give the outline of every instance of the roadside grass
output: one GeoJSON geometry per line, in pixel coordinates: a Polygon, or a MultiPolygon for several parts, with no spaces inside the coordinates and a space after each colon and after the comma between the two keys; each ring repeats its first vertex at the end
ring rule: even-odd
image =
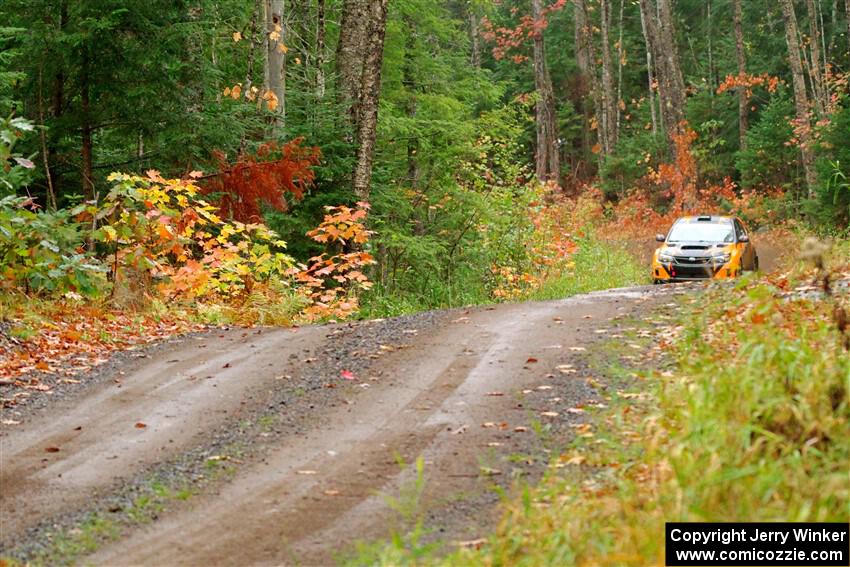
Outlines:
{"type": "Polygon", "coordinates": [[[574,266],[567,272],[546,279],[540,288],[531,293],[529,300],[545,300],[558,299],[588,292],[651,283],[649,266],[640,262],[638,258],[638,251],[629,249],[626,244],[597,240],[592,237],[586,237],[578,241],[579,247],[573,258],[574,266]]]}
{"type": "MultiPolygon", "coordinates": [[[[649,268],[639,260],[640,253],[621,242],[601,240],[589,234],[576,240],[578,247],[566,269],[542,275],[540,285],[513,299],[517,301],[559,299],[586,292],[650,283],[649,268]]],[[[479,271],[469,270],[467,274],[457,277],[456,283],[430,289],[422,293],[400,290],[387,290],[377,286],[364,297],[360,317],[366,319],[389,317],[409,314],[431,309],[496,303],[498,299],[492,296],[480,274],[487,271],[484,266],[479,271]]]]}
{"type": "MultiPolygon", "coordinates": [[[[617,359],[629,358],[622,342],[639,342],[640,333],[610,344],[611,371],[631,378],[602,393],[608,407],[595,413],[592,423],[550,467],[550,471],[536,487],[520,487],[503,505],[504,515],[494,534],[482,543],[444,555],[408,551],[396,540],[381,554],[381,564],[502,565],[664,565],[664,523],[670,521],[848,521],[850,495],[850,399],[850,358],[833,315],[836,303],[848,304],[848,299],[811,298],[793,291],[796,285],[810,283],[816,272],[799,269],[785,274],[747,276],[732,286],[717,286],[700,295],[689,295],[662,311],[664,324],[654,321],[654,346],[619,369],[617,359]]],[[[850,273],[850,246],[840,242],[832,253],[845,275],[850,273]]]]}

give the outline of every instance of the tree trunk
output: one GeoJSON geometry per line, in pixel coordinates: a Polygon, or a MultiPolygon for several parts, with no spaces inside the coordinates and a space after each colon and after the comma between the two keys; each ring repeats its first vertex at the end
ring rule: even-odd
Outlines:
{"type": "Polygon", "coordinates": [[[797,23],[792,0],[780,0],[785,26],[785,33],[793,82],[796,114],[797,118],[803,165],[807,187],[807,193],[809,197],[813,197],[816,180],[813,155],[811,147],[811,133],[808,104],[809,104],[800,52],[798,37],[797,23]]]}
{"type": "Polygon", "coordinates": [[[652,52],[651,44],[646,26],[645,15],[643,9],[640,12],[642,30],[645,42],[647,74],[648,80],[648,102],[650,109],[651,117],[651,121],[653,136],[657,136],[658,130],[658,120],[655,101],[655,89],[654,62],[652,52]]]}
{"type": "Polygon", "coordinates": [[[577,0],[574,4],[574,45],[576,61],[579,71],[574,102],[581,111],[584,118],[584,126],[582,130],[582,157],[586,158],[591,155],[592,139],[591,134],[592,130],[591,126],[594,119],[594,112],[588,102],[595,104],[595,101],[590,72],[591,67],[590,56],[588,49],[586,13],[584,6],[584,0],[577,0]]]}
{"type": "Polygon", "coordinates": [[[267,42],[266,65],[266,96],[270,96],[270,101],[275,101],[268,106],[276,115],[274,121],[274,132],[277,133],[285,120],[285,36],[283,20],[283,0],[265,0],[265,11],[267,42]]]}
{"type": "Polygon", "coordinates": [[[325,0],[317,0],[316,59],[316,94],[319,99],[324,97],[326,88],[324,71],[326,42],[325,13],[325,0]]]}
{"type": "Polygon", "coordinates": [[[370,193],[376,136],[381,79],[388,0],[369,0],[367,9],[368,21],[368,31],[365,57],[361,78],[361,93],[357,123],[357,162],[353,179],[354,192],[360,201],[368,201],[370,193]]]}
{"type": "Polygon", "coordinates": [[[90,98],[90,56],[86,47],[84,47],[80,81],[81,87],[81,105],[82,131],[81,140],[82,182],[84,193],[88,199],[95,199],[93,164],[92,120],[90,98]]]}
{"type": "Polygon", "coordinates": [[[818,23],[818,12],[814,0],[807,0],[807,7],[809,22],[811,52],[810,63],[810,72],[814,102],[819,115],[823,115],[826,107],[826,92],[821,57],[821,38],[820,27],[818,23]]]}
{"type": "Polygon", "coordinates": [[[611,153],[617,140],[616,121],[616,103],[614,93],[612,69],[611,50],[609,40],[609,31],[611,14],[608,0],[600,0],[601,14],[602,68],[602,100],[604,125],[603,130],[605,139],[603,144],[605,156],[611,153]]]}
{"type": "MultiPolygon", "coordinates": [[[[414,58],[416,47],[416,34],[415,23],[405,16],[405,41],[404,62],[402,71],[403,75],[402,82],[407,93],[406,112],[411,122],[415,120],[418,106],[417,93],[417,71],[414,58]]],[[[413,136],[407,139],[407,155],[408,183],[413,190],[417,189],[419,173],[418,161],[419,141],[417,137],[413,136]]]]}
{"type": "Polygon", "coordinates": [[[245,94],[250,93],[254,80],[255,54],[256,46],[257,26],[260,13],[260,0],[256,0],[252,13],[247,40],[249,48],[246,74],[244,90],[245,94]]]}
{"type": "Polygon", "coordinates": [[[639,0],[642,13],[645,33],[655,63],[656,75],[658,81],[660,113],[671,151],[675,151],[673,136],[680,132],[682,122],[684,118],[685,96],[684,82],[676,49],[673,21],[669,0],[660,0],[656,9],[651,0],[639,0]]]}
{"type": "MultiPolygon", "coordinates": [[[[743,27],[742,0],[733,0],[734,4],[734,10],[733,14],[736,49],[737,68],[740,81],[746,74],[746,64],[743,27]]],[[[746,148],[746,132],[748,128],[748,109],[749,103],[747,97],[747,89],[744,87],[738,87],[739,146],[742,150],[746,148]]]]}
{"type": "MultiPolygon", "coordinates": [[[[534,32],[533,41],[534,77],[537,94],[536,111],[536,137],[537,141],[536,156],[536,171],[537,177],[541,182],[554,181],[560,184],[560,164],[554,94],[545,59],[545,44],[542,30],[534,32]]],[[[541,0],[532,0],[532,16],[537,23],[543,17],[541,0]]]]}
{"type": "Polygon", "coordinates": [[[470,60],[471,64],[475,69],[479,69],[481,65],[480,34],[479,23],[479,18],[474,4],[470,3],[468,6],[468,15],[470,31],[471,45],[471,51],[470,60]]]}
{"type": "Polygon", "coordinates": [[[621,110],[623,79],[623,69],[625,62],[623,26],[625,0],[620,0],[619,15],[618,24],[619,34],[617,46],[618,70],[617,88],[616,113],[615,130],[618,136],[621,123],[621,110]]]}
{"type": "Polygon", "coordinates": [[[847,34],[848,50],[850,50],[850,0],[844,0],[845,8],[845,16],[847,27],[847,34]]]}
{"type": "Polygon", "coordinates": [[[576,15],[576,28],[577,40],[581,45],[583,53],[579,58],[579,68],[584,67],[583,73],[590,83],[590,97],[593,103],[595,126],[597,134],[597,144],[593,150],[598,156],[599,166],[605,153],[607,142],[606,120],[603,119],[604,109],[602,102],[602,87],[596,71],[597,60],[592,35],[593,28],[588,15],[586,0],[577,0],[575,9],[576,15]]]}
{"type": "Polygon", "coordinates": [[[356,127],[359,113],[359,100],[366,53],[366,47],[368,16],[367,4],[373,0],[344,0],[339,39],[336,54],[336,94],[338,101],[345,109],[350,124],[356,127]]]}

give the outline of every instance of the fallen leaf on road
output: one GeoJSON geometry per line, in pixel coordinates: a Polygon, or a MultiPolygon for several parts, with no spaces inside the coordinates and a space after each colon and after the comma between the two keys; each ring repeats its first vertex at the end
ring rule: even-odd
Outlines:
{"type": "Polygon", "coordinates": [[[20,421],[9,419],[5,419],[1,421],[0,422],[4,425],[17,425],[21,423],[20,421]]]}
{"type": "Polygon", "coordinates": [[[514,432],[525,432],[527,431],[527,427],[522,426],[518,426],[514,428],[514,432]]]}
{"type": "Polygon", "coordinates": [[[143,429],[147,427],[147,426],[145,423],[141,422],[137,422],[134,427],[138,429],[143,429]]]}
{"type": "Polygon", "coordinates": [[[548,411],[544,411],[546,412],[541,412],[540,416],[549,417],[555,417],[559,416],[559,412],[548,411]]]}
{"type": "Polygon", "coordinates": [[[51,446],[45,448],[45,452],[52,453],[58,452],[60,451],[59,447],[51,446]]]}
{"type": "Polygon", "coordinates": [[[500,475],[501,471],[500,470],[488,467],[481,467],[480,470],[481,474],[485,475],[486,476],[491,476],[500,475]]]}
{"type": "Polygon", "coordinates": [[[498,442],[491,442],[487,443],[487,446],[492,447],[498,447],[503,445],[502,443],[498,442]]]}
{"type": "Polygon", "coordinates": [[[545,385],[541,385],[536,388],[538,390],[551,390],[552,388],[552,386],[545,385]]]}
{"type": "Polygon", "coordinates": [[[336,490],[324,490],[323,493],[328,496],[335,496],[340,494],[340,491],[336,490]]]}
{"type": "Polygon", "coordinates": [[[464,548],[477,549],[475,550],[479,549],[488,541],[484,538],[477,539],[465,541],[461,541],[457,542],[457,546],[464,548]]]}
{"type": "Polygon", "coordinates": [[[559,459],[561,462],[567,465],[579,465],[585,462],[586,458],[582,455],[575,454],[569,457],[566,455],[562,455],[559,459]]]}
{"type": "Polygon", "coordinates": [[[584,315],[583,318],[586,319],[591,319],[594,317],[591,315],[584,315]]]}
{"type": "Polygon", "coordinates": [[[341,378],[348,380],[355,380],[356,378],[354,374],[349,370],[342,370],[340,373],[341,378]]]}
{"type": "Polygon", "coordinates": [[[538,361],[538,359],[533,357],[529,357],[526,361],[526,363],[537,363],[538,361]]]}
{"type": "Polygon", "coordinates": [[[569,347],[569,350],[578,352],[583,351],[587,350],[586,349],[585,347],[575,346],[571,347],[569,347]]]}
{"type": "Polygon", "coordinates": [[[496,424],[492,422],[486,422],[482,424],[483,429],[484,428],[492,428],[496,427],[496,424]]]}
{"type": "Polygon", "coordinates": [[[569,408],[568,407],[567,412],[573,414],[580,414],[584,413],[585,410],[581,408],[569,408]]]}
{"type": "Polygon", "coordinates": [[[314,475],[318,474],[317,471],[313,470],[300,470],[296,471],[296,474],[303,475],[314,475]]]}
{"type": "Polygon", "coordinates": [[[504,393],[499,391],[493,391],[487,393],[487,396],[496,396],[496,397],[500,396],[504,396],[504,393]]]}

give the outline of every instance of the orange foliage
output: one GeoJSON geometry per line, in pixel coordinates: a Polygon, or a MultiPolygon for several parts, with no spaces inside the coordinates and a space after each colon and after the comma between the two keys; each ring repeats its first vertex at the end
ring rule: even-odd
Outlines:
{"type": "Polygon", "coordinates": [[[358,309],[357,291],[370,289],[372,284],[363,272],[365,266],[376,263],[370,253],[358,249],[368,242],[370,233],[364,225],[370,204],[358,201],[356,209],[347,206],[325,207],[328,212],[319,227],[307,233],[310,238],[324,244],[341,248],[352,247],[357,249],[348,252],[342,251],[334,256],[324,253],[309,259],[308,265],[292,272],[297,282],[304,285],[303,291],[310,301],[303,314],[307,320],[312,321],[330,317],[337,318],[346,318],[358,309]]]}
{"type": "Polygon", "coordinates": [[[301,147],[302,137],[281,145],[276,142],[269,142],[260,146],[255,155],[241,155],[233,165],[229,163],[225,155],[220,150],[213,154],[219,166],[219,173],[209,176],[205,184],[205,194],[220,194],[219,205],[221,215],[242,222],[257,222],[261,220],[261,207],[263,203],[276,210],[283,211],[288,208],[283,194],[288,193],[295,199],[301,199],[304,193],[314,181],[315,174],[312,168],[319,163],[320,151],[315,147],[301,147]]]}
{"type": "MultiPolygon", "coordinates": [[[[51,305],[50,319],[42,321],[29,339],[16,341],[16,345],[0,349],[0,377],[19,380],[15,384],[26,389],[45,391],[51,389],[36,377],[18,378],[23,374],[39,371],[70,377],[104,363],[112,352],[163,339],[188,332],[203,330],[205,326],[191,323],[176,315],[166,315],[131,313],[121,310],[105,310],[70,298],[51,305]]],[[[10,320],[24,320],[26,313],[23,302],[17,311],[11,314],[10,320]]],[[[3,338],[0,332],[0,347],[3,338]]]]}
{"type": "Polygon", "coordinates": [[[745,219],[759,219],[763,222],[769,222],[775,214],[767,205],[769,199],[780,197],[782,193],[780,189],[762,188],[757,191],[740,192],[736,184],[727,176],[720,185],[699,186],[696,164],[691,148],[697,136],[684,122],[680,133],[674,136],[676,150],[674,163],[662,163],[656,170],[651,168],[639,186],[657,189],[670,203],[665,212],[660,212],[653,205],[651,190],[634,190],[612,206],[613,220],[606,224],[604,230],[610,236],[616,239],[635,240],[645,239],[655,233],[665,233],[677,218],[684,215],[707,214],[728,214],[741,216],[745,219]]]}
{"type": "Polygon", "coordinates": [[[727,75],[724,80],[717,89],[717,94],[721,94],[731,89],[745,88],[746,98],[752,98],[752,88],[759,86],[764,86],[770,94],[775,92],[781,81],[778,77],[772,76],[766,73],[759,75],[753,75],[745,73],[738,75],[727,75]]]}

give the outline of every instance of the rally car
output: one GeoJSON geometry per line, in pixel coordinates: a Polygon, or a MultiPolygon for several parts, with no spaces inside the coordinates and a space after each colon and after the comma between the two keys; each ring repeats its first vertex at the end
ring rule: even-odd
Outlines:
{"type": "Polygon", "coordinates": [[[746,270],[758,270],[759,262],[756,250],[743,223],[737,217],[704,215],[683,217],[676,220],[667,235],[657,234],[655,239],[662,244],[654,252],[652,264],[652,276],[654,283],[708,279],[718,279],[735,278],[746,270]]]}

